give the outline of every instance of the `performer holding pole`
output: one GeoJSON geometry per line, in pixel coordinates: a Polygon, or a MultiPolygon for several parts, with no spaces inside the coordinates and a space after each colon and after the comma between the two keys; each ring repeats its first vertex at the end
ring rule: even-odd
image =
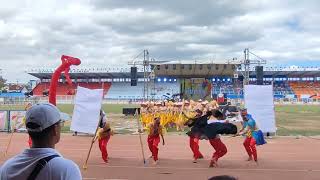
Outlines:
{"type": "MultiPolygon", "coordinates": [[[[110,138],[110,136],[107,141],[103,140],[101,140],[101,144],[103,144],[104,145],[100,147],[100,139],[106,139],[106,133],[107,135],[109,131],[110,132],[106,126],[106,129],[107,133],[106,132],[105,133],[103,129],[106,124],[106,117],[104,112],[102,111],[104,110],[100,110],[100,117],[99,122],[95,131],[95,135],[92,140],[91,143],[86,159],[86,160],[83,166],[83,169],[87,170],[87,165],[89,157],[91,153],[92,148],[95,141],[99,138],[99,143],[99,147],[101,151],[103,160],[106,160],[103,157],[107,157],[108,155],[104,153],[107,151],[106,148],[108,142],[110,138]],[[101,150],[101,149],[105,149],[105,151],[101,150]],[[106,156],[104,156],[105,154],[106,156]],[[103,142],[105,143],[102,143],[103,142]],[[102,148],[103,147],[105,148],[102,148]]],[[[110,129],[110,124],[109,127],[110,129]]]]}
{"type": "Polygon", "coordinates": [[[144,153],[144,149],[143,146],[142,139],[141,135],[142,131],[140,123],[139,114],[137,109],[135,115],[137,119],[138,131],[139,138],[140,144],[142,155],[144,166],[146,163],[145,157],[144,153]]]}
{"type": "MultiPolygon", "coordinates": [[[[86,170],[87,169],[87,165],[90,155],[92,148],[96,138],[96,136],[94,136],[91,142],[91,143],[87,156],[84,164],[83,165],[83,169],[86,170]]],[[[99,127],[99,123],[96,129],[95,133],[96,135],[99,127]]]]}
{"type": "Polygon", "coordinates": [[[162,144],[165,145],[165,141],[163,135],[163,128],[161,124],[160,123],[160,119],[159,117],[155,117],[153,123],[150,123],[148,126],[149,133],[148,134],[148,139],[147,139],[149,150],[151,151],[153,160],[154,160],[153,164],[156,165],[157,165],[158,161],[158,145],[160,142],[160,135],[162,139],[162,144]]]}
{"type": "Polygon", "coordinates": [[[110,138],[113,134],[113,132],[111,128],[110,129],[110,125],[107,121],[106,123],[106,117],[105,113],[101,110],[100,111],[100,118],[99,127],[96,134],[94,141],[96,141],[98,138],[99,144],[99,148],[101,152],[103,161],[107,163],[108,163],[108,158],[107,145],[110,139],[110,138]]]}

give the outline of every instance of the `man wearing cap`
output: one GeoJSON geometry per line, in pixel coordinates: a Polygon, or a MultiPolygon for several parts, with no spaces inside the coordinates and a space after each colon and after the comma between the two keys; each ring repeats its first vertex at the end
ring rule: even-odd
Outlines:
{"type": "Polygon", "coordinates": [[[0,180],[25,180],[29,179],[40,180],[44,179],[65,180],[78,180],[82,179],[80,171],[77,165],[73,161],[63,158],[55,149],[55,145],[60,141],[61,121],[60,112],[57,107],[48,103],[38,104],[32,106],[26,113],[26,128],[32,140],[32,146],[30,149],[26,149],[21,153],[14,157],[6,161],[0,169],[0,180]]]}

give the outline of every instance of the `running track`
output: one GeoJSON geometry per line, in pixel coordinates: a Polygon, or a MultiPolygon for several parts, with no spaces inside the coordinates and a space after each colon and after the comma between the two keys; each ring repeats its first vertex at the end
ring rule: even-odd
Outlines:
{"type": "MultiPolygon", "coordinates": [[[[205,160],[200,160],[197,164],[192,163],[192,155],[188,143],[189,141],[187,136],[179,135],[166,135],[166,146],[159,145],[160,148],[159,153],[160,160],[158,166],[154,166],[150,163],[143,165],[140,145],[138,136],[134,135],[116,135],[112,137],[109,143],[108,150],[110,158],[109,163],[105,164],[100,157],[97,141],[94,145],[89,161],[87,171],[82,170],[82,166],[88,151],[92,137],[80,136],[72,136],[69,134],[63,134],[57,148],[61,152],[64,157],[71,159],[77,163],[81,169],[84,180],[107,180],[116,179],[120,180],[131,179],[143,179],[154,180],[163,179],[204,180],[211,176],[224,174],[236,176],[241,180],[282,180],[286,179],[291,180],[320,180],[320,140],[304,137],[298,139],[291,137],[277,137],[272,139],[268,139],[268,144],[258,148],[259,165],[257,166],[253,163],[249,163],[245,161],[247,157],[244,149],[242,145],[243,138],[239,137],[223,137],[222,140],[227,145],[228,151],[227,155],[219,161],[219,168],[208,168],[209,160],[212,154],[213,150],[208,141],[201,141],[200,146],[200,150],[205,156],[205,160]]],[[[27,135],[22,133],[16,133],[13,137],[8,156],[4,159],[2,155],[5,150],[10,136],[6,133],[0,133],[0,145],[1,155],[0,166],[4,160],[17,154],[27,147],[27,135]]],[[[143,136],[144,149],[146,157],[150,156],[146,143],[146,137],[143,136]]]]}

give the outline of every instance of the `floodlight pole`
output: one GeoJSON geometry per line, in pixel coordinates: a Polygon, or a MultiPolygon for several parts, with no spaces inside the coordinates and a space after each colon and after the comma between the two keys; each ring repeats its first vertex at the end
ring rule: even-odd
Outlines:
{"type": "Polygon", "coordinates": [[[255,64],[259,65],[264,64],[266,64],[266,60],[263,59],[250,51],[249,50],[247,47],[244,51],[244,61],[241,62],[242,65],[244,65],[244,72],[243,77],[244,75],[243,85],[248,85],[250,81],[250,66],[255,64]],[[249,55],[250,54],[254,56],[260,60],[250,60],[249,55]]]}
{"type": "Polygon", "coordinates": [[[149,54],[148,50],[145,50],[143,51],[144,55],[143,65],[144,69],[144,87],[143,91],[144,97],[144,101],[147,100],[148,100],[148,88],[149,90],[148,86],[149,82],[148,77],[147,67],[149,66],[149,54]]]}
{"type": "Polygon", "coordinates": [[[149,81],[148,66],[150,65],[149,58],[149,54],[148,50],[143,50],[143,52],[142,52],[138,55],[130,62],[129,61],[128,65],[133,65],[135,67],[137,65],[142,65],[143,67],[143,75],[144,73],[143,80],[144,87],[143,90],[143,99],[144,101],[148,100],[149,86],[149,81]],[[143,53],[143,61],[136,61],[136,59],[142,55],[143,53]]]}
{"type": "MultiPolygon", "coordinates": [[[[151,67],[149,77],[149,81],[150,79],[149,83],[149,87],[152,87],[150,88],[151,90],[150,94],[151,96],[151,100],[155,100],[155,93],[156,95],[155,91],[156,93],[155,82],[155,70],[156,66],[153,67],[153,68],[150,66],[151,67]]],[[[156,60],[152,58],[150,62],[154,62],[156,60]]]]}
{"type": "Polygon", "coordinates": [[[243,83],[244,85],[248,85],[250,80],[250,63],[249,54],[249,50],[247,47],[244,51],[244,64],[243,62],[245,70],[244,74],[244,78],[243,83]]]}

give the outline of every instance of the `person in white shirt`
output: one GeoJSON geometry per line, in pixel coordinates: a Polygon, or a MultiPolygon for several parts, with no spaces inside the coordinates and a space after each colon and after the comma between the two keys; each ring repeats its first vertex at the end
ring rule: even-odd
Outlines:
{"type": "Polygon", "coordinates": [[[81,180],[82,178],[81,173],[78,166],[72,161],[64,158],[55,149],[55,145],[60,141],[61,121],[60,111],[54,105],[47,103],[35,104],[26,112],[26,125],[28,133],[33,141],[31,149],[25,149],[23,152],[8,160],[0,167],[0,179],[3,180],[73,180],[81,180]]]}

